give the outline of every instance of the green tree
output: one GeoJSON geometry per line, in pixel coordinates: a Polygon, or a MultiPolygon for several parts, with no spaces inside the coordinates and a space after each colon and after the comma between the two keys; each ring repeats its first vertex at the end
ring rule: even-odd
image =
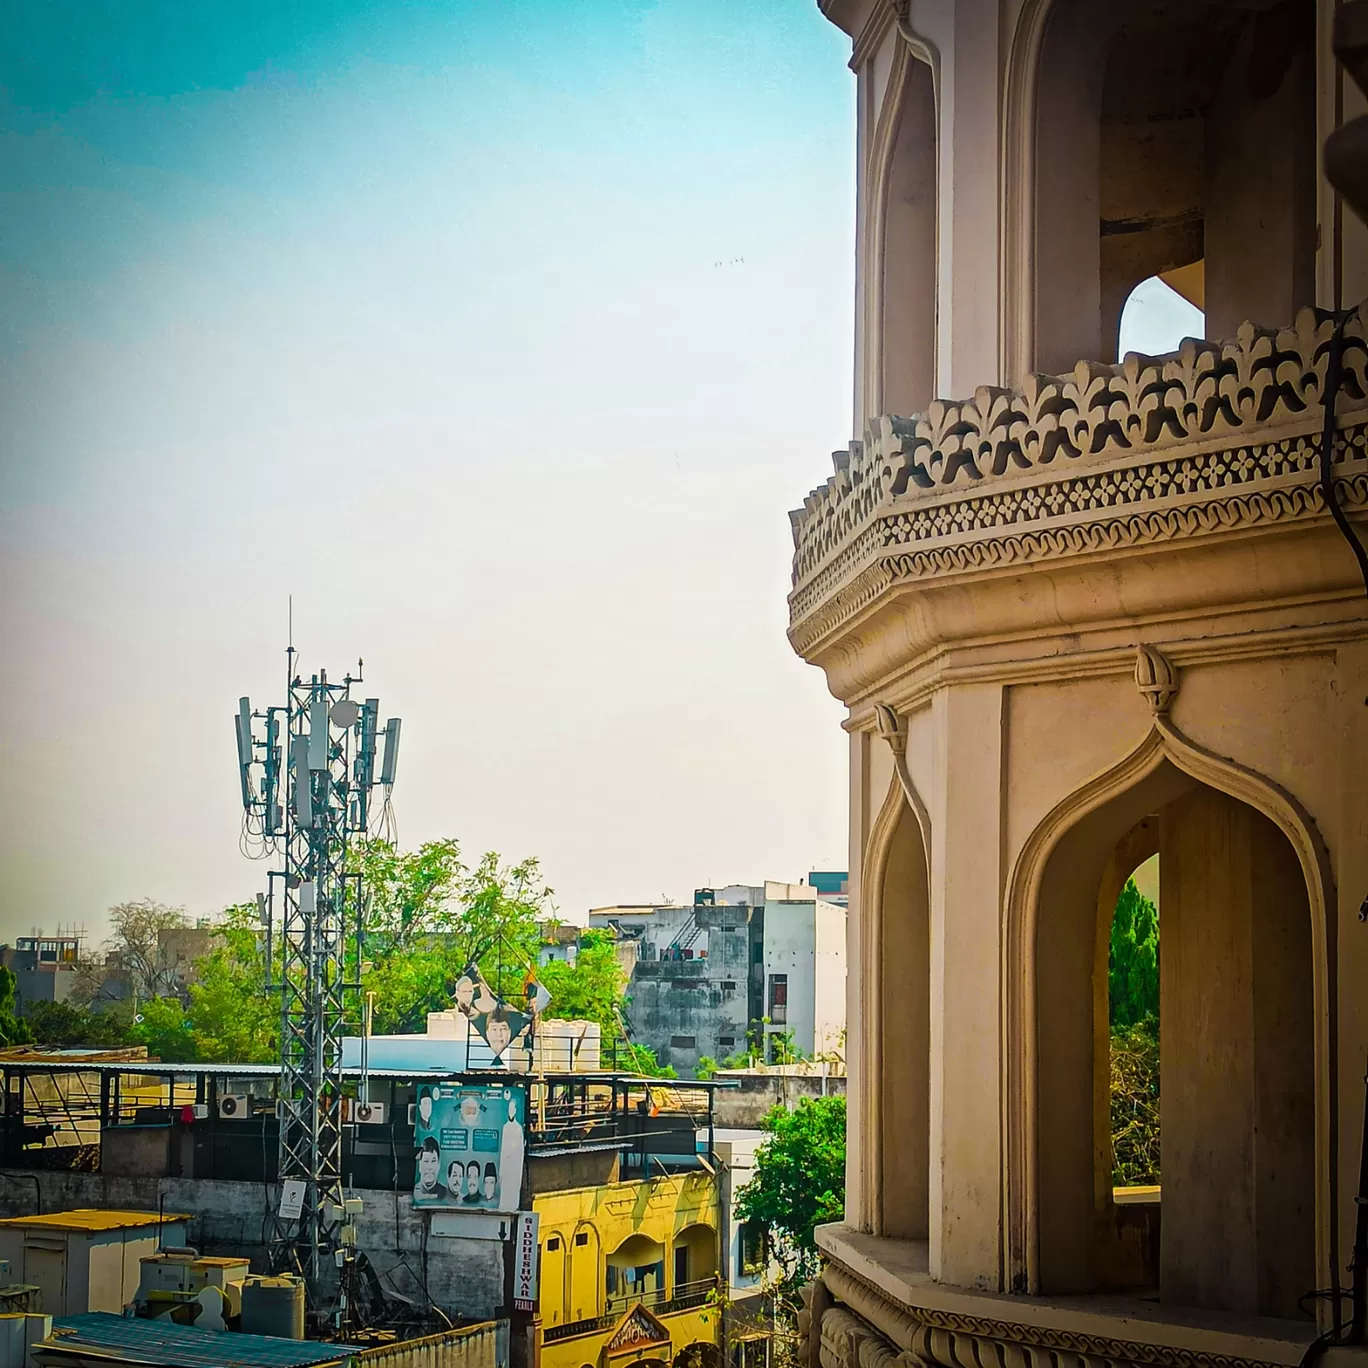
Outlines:
{"type": "Polygon", "coordinates": [[[17,978],[13,971],[7,968],[0,968],[0,1045],[6,1046],[28,1043],[31,1037],[28,1022],[15,1014],[15,997],[17,978]]]}
{"type": "Polygon", "coordinates": [[[367,938],[360,956],[366,964],[365,986],[376,994],[374,1028],[377,1033],[425,1031],[427,1013],[451,1008],[453,986],[468,963],[475,961],[493,989],[507,998],[518,996],[528,968],[536,963],[540,940],[538,924],[550,914],[552,891],[543,883],[536,859],[506,865],[497,853],[487,852],[473,870],[464,864],[454,839],[426,843],[415,852],[402,853],[389,842],[371,841],[353,851],[353,868],[361,873],[367,902],[367,938]]]}
{"type": "Polygon", "coordinates": [[[1134,881],[1129,879],[1117,900],[1111,928],[1108,975],[1110,1023],[1113,1030],[1132,1027],[1150,1017],[1159,1018],[1158,958],[1158,913],[1154,904],[1140,893],[1134,881]]]}
{"type": "Polygon", "coordinates": [[[613,935],[603,930],[590,929],[581,934],[575,962],[553,961],[538,969],[538,978],[552,997],[546,1013],[551,1018],[594,1021],[600,1026],[604,1042],[616,1039],[621,1033],[620,1017],[627,977],[618,959],[613,935]]]}
{"type": "Polygon", "coordinates": [[[670,1080],[678,1079],[678,1073],[673,1066],[660,1064],[658,1056],[650,1047],[623,1039],[616,1046],[616,1067],[642,1076],[670,1080]]]}
{"type": "Polygon", "coordinates": [[[139,1003],[137,1017],[129,1032],[130,1039],[147,1046],[149,1054],[166,1062],[271,1062],[276,1056],[279,1015],[279,998],[267,992],[264,941],[254,902],[227,907],[208,952],[194,960],[195,975],[183,1001],[177,996],[158,996],[139,1003]]]}
{"type": "Polygon", "coordinates": [[[771,1250],[783,1269],[783,1290],[790,1293],[817,1270],[818,1260],[814,1232],[817,1225],[841,1220],[844,1212],[846,1109],[844,1097],[805,1098],[792,1112],[776,1106],[762,1123],[769,1136],[756,1150],[754,1177],[738,1192],[738,1220],[754,1224],[765,1232],[771,1250]]]}
{"type": "Polygon", "coordinates": [[[131,1009],[119,1004],[100,1012],[93,1012],[70,1001],[56,1002],[39,1001],[27,1006],[24,1015],[35,1043],[80,1048],[118,1048],[129,1043],[131,1009]]]}

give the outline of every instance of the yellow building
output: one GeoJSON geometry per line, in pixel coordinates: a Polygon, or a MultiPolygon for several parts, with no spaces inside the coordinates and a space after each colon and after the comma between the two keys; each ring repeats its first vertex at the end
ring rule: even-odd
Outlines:
{"type": "Polygon", "coordinates": [[[718,1349],[721,1315],[717,1286],[720,1213],[718,1182],[710,1173],[696,1171],[641,1181],[612,1183],[537,1194],[533,1204],[540,1217],[541,1265],[537,1341],[541,1368],[623,1368],[640,1363],[712,1368],[721,1361],[718,1349]]]}

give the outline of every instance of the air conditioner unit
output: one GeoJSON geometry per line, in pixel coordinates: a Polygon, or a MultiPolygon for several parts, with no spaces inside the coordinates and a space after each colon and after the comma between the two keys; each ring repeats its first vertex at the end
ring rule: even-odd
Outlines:
{"type": "Polygon", "coordinates": [[[225,1094],[218,1099],[218,1113],[221,1118],[232,1119],[243,1119],[249,1117],[249,1096],[238,1094],[225,1094]]]}
{"type": "Polygon", "coordinates": [[[381,1102],[362,1102],[356,1099],[351,1106],[352,1120],[361,1124],[383,1124],[386,1119],[386,1105],[381,1102]]]}

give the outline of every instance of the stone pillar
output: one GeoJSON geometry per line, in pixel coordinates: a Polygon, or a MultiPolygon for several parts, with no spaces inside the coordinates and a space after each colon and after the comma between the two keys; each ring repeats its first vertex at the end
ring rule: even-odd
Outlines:
{"type": "Polygon", "coordinates": [[[931,802],[932,858],[930,961],[930,1203],[929,1266],[933,1279],[959,1285],[997,1291],[1001,1276],[1001,872],[1000,792],[1002,781],[1004,692],[998,684],[952,686],[937,694],[933,706],[938,752],[934,766],[936,788],[931,802]]]}
{"type": "Polygon", "coordinates": [[[1309,909],[1301,870],[1287,841],[1272,823],[1249,807],[1206,787],[1168,804],[1162,816],[1160,973],[1161,995],[1162,1144],[1161,1294],[1166,1303],[1295,1318],[1296,1296],[1314,1286],[1314,1079],[1309,909]]]}
{"type": "Polygon", "coordinates": [[[1316,234],[1315,184],[1319,152],[1316,142],[1313,47],[1310,22],[1300,22],[1296,10],[1283,8],[1254,18],[1245,28],[1207,120],[1207,179],[1204,222],[1206,336],[1216,338],[1232,337],[1245,319],[1269,328],[1290,325],[1298,309],[1314,302],[1316,234]]]}

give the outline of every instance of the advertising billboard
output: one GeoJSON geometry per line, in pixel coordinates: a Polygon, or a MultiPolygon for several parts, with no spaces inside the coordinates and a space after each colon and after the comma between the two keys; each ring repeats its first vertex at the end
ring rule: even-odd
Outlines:
{"type": "Polygon", "coordinates": [[[525,1091],[521,1088],[497,1085],[487,1086],[447,1082],[419,1085],[415,1117],[416,1174],[413,1201],[415,1208],[487,1212],[517,1212],[520,1204],[524,1156],[525,1091]]]}

